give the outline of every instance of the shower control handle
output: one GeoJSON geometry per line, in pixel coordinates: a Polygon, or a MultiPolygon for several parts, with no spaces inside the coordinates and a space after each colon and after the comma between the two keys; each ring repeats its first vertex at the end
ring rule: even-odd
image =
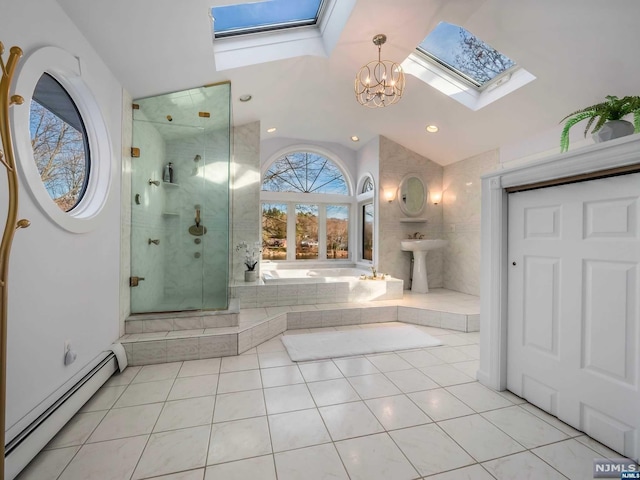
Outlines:
{"type": "Polygon", "coordinates": [[[145,278],[144,277],[132,276],[129,280],[129,286],[132,287],[137,287],[139,284],[139,282],[145,280],[145,278]]]}
{"type": "Polygon", "coordinates": [[[200,216],[200,209],[196,209],[195,224],[197,228],[198,226],[199,228],[201,219],[200,216]]]}

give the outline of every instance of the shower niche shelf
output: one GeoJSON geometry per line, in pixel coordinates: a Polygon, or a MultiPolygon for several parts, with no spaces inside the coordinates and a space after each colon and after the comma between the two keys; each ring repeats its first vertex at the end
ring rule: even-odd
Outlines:
{"type": "Polygon", "coordinates": [[[180,186],[180,184],[171,182],[163,182],[165,181],[161,182],[163,186],[170,188],[179,188],[180,186]]]}
{"type": "Polygon", "coordinates": [[[401,218],[400,217],[399,222],[404,223],[425,223],[427,222],[427,218],[409,217],[407,218],[401,218]]]}
{"type": "Polygon", "coordinates": [[[168,217],[172,217],[179,216],[179,214],[178,212],[164,211],[162,213],[163,216],[168,217]]]}

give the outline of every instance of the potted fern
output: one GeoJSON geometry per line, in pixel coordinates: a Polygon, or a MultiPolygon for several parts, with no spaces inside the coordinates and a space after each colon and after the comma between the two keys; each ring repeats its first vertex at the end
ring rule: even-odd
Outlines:
{"type": "Polygon", "coordinates": [[[592,132],[595,142],[600,142],[627,135],[640,132],[640,96],[626,96],[622,98],[610,95],[606,97],[607,101],[581,109],[568,115],[561,120],[566,122],[561,134],[561,152],[567,152],[569,145],[569,131],[572,126],[588,118],[584,132],[585,138],[591,126],[595,123],[592,132]],[[621,119],[628,114],[633,114],[634,120],[633,124],[621,119]]]}

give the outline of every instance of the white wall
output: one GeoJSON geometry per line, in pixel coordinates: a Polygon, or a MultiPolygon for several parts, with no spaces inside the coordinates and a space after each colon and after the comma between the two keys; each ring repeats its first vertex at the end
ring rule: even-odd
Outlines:
{"type": "MultiPolygon", "coordinates": [[[[7,48],[16,44],[27,54],[40,47],[50,45],[64,49],[80,59],[83,78],[93,94],[109,131],[111,158],[92,159],[110,165],[113,173],[109,192],[95,229],[87,233],[73,234],[52,223],[27,192],[22,175],[20,179],[20,202],[19,217],[31,220],[31,227],[17,232],[10,261],[8,316],[8,343],[7,428],[12,426],[87,366],[119,336],[119,305],[120,195],[122,87],[54,0],[3,0],[0,18],[0,39],[7,48]],[[63,345],[68,338],[79,355],[75,363],[65,367],[63,363],[63,345]]],[[[13,132],[16,139],[29,138],[28,124],[13,132]]],[[[8,201],[3,193],[0,204],[3,225],[8,201]]],[[[12,108],[30,108],[26,104],[12,108]]],[[[17,158],[17,162],[24,162],[26,158],[17,158]]],[[[3,169],[1,182],[5,182],[3,169]]]]}

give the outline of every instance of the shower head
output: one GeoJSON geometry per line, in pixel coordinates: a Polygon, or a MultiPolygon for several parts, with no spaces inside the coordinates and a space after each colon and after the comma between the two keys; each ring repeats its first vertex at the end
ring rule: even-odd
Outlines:
{"type": "Polygon", "coordinates": [[[149,179],[148,183],[150,184],[148,185],[152,185],[159,186],[160,184],[161,183],[157,180],[155,180],[149,179]]]}
{"type": "Polygon", "coordinates": [[[197,154],[194,158],[194,160],[195,162],[199,162],[201,159],[201,155],[197,154]]]}

